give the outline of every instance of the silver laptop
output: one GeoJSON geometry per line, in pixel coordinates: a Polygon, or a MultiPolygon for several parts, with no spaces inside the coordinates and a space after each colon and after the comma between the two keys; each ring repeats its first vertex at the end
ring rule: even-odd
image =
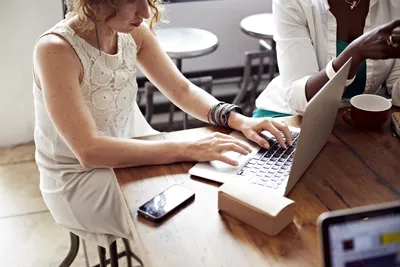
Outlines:
{"type": "Polygon", "coordinates": [[[241,133],[234,131],[230,135],[239,139],[244,143],[252,148],[252,152],[246,156],[233,152],[226,152],[225,155],[239,162],[239,166],[232,166],[218,161],[204,162],[198,163],[188,171],[191,174],[206,179],[223,183],[229,179],[244,179],[254,184],[265,187],[268,190],[274,190],[275,193],[281,195],[287,195],[294,186],[325,144],[332,131],[335,121],[351,63],[351,58],[322,89],[309,101],[302,119],[301,132],[299,128],[290,127],[294,141],[293,146],[285,149],[280,146],[269,132],[263,132],[264,137],[270,142],[270,149],[267,150],[246,139],[241,133]]]}

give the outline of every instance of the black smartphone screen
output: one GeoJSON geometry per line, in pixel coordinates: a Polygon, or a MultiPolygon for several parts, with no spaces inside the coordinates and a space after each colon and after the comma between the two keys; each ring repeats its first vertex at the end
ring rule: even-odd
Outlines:
{"type": "Polygon", "coordinates": [[[173,185],[140,207],[139,208],[139,214],[140,214],[155,220],[161,219],[163,217],[168,213],[186,201],[194,197],[194,192],[182,186],[178,185],[173,185]]]}

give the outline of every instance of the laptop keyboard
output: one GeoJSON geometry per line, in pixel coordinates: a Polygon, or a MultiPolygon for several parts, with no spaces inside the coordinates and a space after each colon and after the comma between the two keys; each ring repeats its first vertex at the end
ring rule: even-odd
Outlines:
{"type": "Polygon", "coordinates": [[[248,180],[252,183],[258,185],[276,189],[289,177],[290,169],[292,165],[294,153],[297,144],[299,133],[295,132],[291,132],[293,143],[291,147],[284,148],[280,146],[275,137],[268,138],[268,141],[270,145],[269,149],[262,148],[249,160],[248,160],[244,166],[237,174],[248,180]]]}

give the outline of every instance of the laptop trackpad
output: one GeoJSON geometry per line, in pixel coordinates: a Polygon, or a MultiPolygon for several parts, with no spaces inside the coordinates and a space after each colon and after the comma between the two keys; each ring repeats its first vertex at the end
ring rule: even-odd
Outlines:
{"type": "Polygon", "coordinates": [[[210,161],[210,164],[217,169],[226,170],[238,170],[240,169],[240,165],[243,165],[249,157],[249,155],[243,155],[236,152],[230,151],[222,154],[232,160],[237,161],[239,164],[239,166],[233,166],[220,161],[214,160],[215,161],[210,161]]]}

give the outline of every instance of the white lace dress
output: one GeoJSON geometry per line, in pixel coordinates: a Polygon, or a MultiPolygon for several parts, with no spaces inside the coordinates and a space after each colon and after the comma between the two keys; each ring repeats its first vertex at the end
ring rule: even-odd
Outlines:
{"type": "MultiPolygon", "coordinates": [[[[106,246],[110,244],[119,237],[133,239],[134,234],[130,229],[130,215],[112,169],[93,169],[83,168],[76,157],[60,135],[51,121],[43,100],[42,91],[47,88],[40,89],[35,82],[33,87],[36,120],[35,129],[36,160],[40,173],[40,187],[44,200],[56,222],[85,239],[93,241],[99,245],[106,246]]],[[[158,133],[146,122],[136,103],[137,90],[136,75],[136,45],[131,35],[118,33],[118,52],[114,56],[101,52],[76,35],[73,30],[62,21],[41,36],[52,33],[59,35],[69,42],[81,61],[84,72],[81,88],[87,107],[90,111],[97,126],[98,133],[102,135],[123,138],[130,138],[158,133]]]]}

